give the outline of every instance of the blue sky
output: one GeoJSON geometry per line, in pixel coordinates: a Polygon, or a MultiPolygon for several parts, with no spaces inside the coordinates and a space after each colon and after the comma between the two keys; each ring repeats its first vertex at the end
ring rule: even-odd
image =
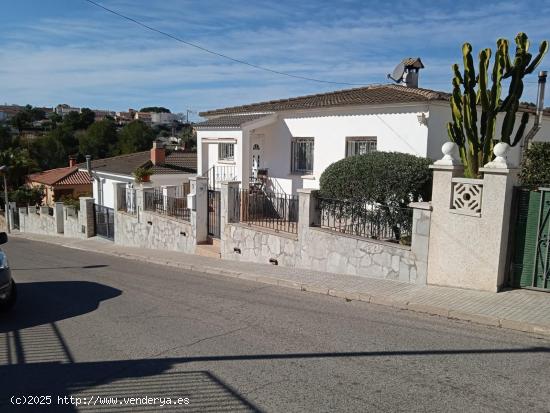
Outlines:
{"type": "MultiPolygon", "coordinates": [[[[512,39],[518,31],[524,31],[530,36],[533,51],[544,38],[550,39],[550,1],[391,1],[292,1],[208,0],[200,1],[172,0],[97,0],[101,4],[162,30],[233,57],[293,74],[346,83],[366,84],[387,82],[385,75],[404,57],[421,57],[426,67],[421,73],[420,86],[449,91],[450,64],[461,61],[461,46],[464,41],[472,42],[476,53],[480,48],[493,47],[498,36],[512,39]]],[[[278,76],[215,57],[151,32],[94,7],[82,0],[20,0],[3,4],[0,16],[0,102],[52,106],[60,103],[115,110],[154,105],[166,106],[176,112],[207,109],[347,88],[343,85],[330,85],[278,76]]],[[[525,100],[534,100],[536,95],[536,76],[530,76],[524,96],[525,100]]],[[[550,69],[549,55],[539,69],[550,69]]]]}

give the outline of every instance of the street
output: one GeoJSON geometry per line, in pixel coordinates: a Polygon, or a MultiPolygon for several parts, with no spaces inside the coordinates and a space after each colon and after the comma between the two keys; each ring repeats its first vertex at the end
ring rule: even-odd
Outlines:
{"type": "MultiPolygon", "coordinates": [[[[52,396],[50,411],[157,411],[171,408],[175,411],[352,412],[464,411],[469,412],[550,412],[548,390],[550,383],[550,339],[364,303],[229,278],[190,272],[12,237],[5,247],[18,288],[19,300],[14,312],[0,316],[0,412],[39,411],[46,405],[13,405],[11,396],[52,396]],[[127,404],[122,398],[188,398],[188,404],[145,405],[127,404]],[[80,407],[57,398],[72,395],[79,398],[80,407]]],[[[33,400],[47,403],[47,398],[33,400]]]]}

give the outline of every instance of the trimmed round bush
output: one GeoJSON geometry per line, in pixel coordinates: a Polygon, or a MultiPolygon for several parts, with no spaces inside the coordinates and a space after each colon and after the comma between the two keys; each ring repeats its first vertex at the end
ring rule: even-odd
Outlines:
{"type": "Polygon", "coordinates": [[[322,173],[320,180],[320,192],[322,197],[347,200],[358,199],[379,204],[395,206],[406,206],[409,202],[418,201],[429,201],[431,197],[432,176],[429,165],[433,162],[429,159],[398,152],[373,152],[369,154],[355,156],[346,158],[332,164],[322,173]]]}

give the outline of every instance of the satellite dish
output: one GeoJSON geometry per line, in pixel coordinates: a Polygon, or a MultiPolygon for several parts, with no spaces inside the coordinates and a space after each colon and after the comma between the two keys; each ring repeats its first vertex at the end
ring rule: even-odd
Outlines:
{"type": "Polygon", "coordinates": [[[396,66],[391,75],[389,74],[387,75],[389,79],[391,79],[397,83],[401,83],[402,81],[403,75],[405,72],[405,66],[403,62],[401,62],[396,66]]]}

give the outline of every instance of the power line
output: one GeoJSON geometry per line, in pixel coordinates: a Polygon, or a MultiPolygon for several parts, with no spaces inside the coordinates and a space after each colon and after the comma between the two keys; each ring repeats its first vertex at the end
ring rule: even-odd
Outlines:
{"type": "Polygon", "coordinates": [[[302,76],[280,71],[255,64],[226,55],[209,49],[192,42],[187,41],[176,36],[150,26],[142,22],[106,7],[92,0],[83,0],[112,14],[129,21],[146,29],[170,38],[184,44],[195,48],[207,53],[241,64],[260,70],[266,71],[275,74],[293,78],[327,84],[331,84],[353,86],[365,86],[365,84],[341,82],[331,81],[302,76]]]}

